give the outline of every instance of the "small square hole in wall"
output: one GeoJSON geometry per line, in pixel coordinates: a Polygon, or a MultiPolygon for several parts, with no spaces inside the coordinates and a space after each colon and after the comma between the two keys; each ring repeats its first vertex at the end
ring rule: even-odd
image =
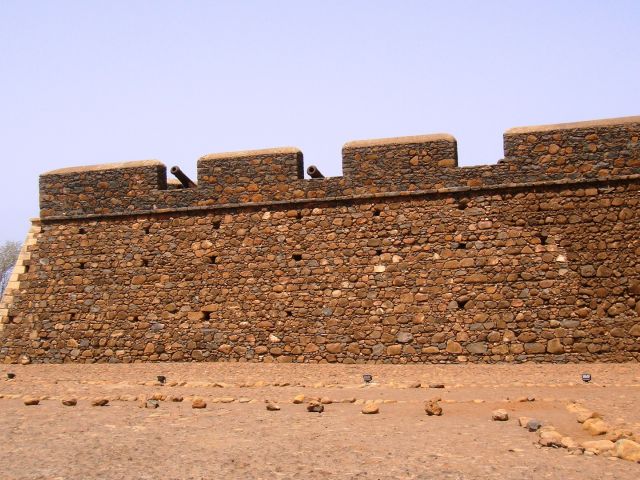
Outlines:
{"type": "Polygon", "coordinates": [[[29,273],[30,267],[29,265],[24,265],[24,273],[29,273]]]}
{"type": "Polygon", "coordinates": [[[468,303],[468,299],[461,299],[456,301],[459,309],[464,309],[465,305],[468,303]]]}
{"type": "Polygon", "coordinates": [[[7,323],[10,323],[8,324],[14,323],[15,317],[12,315],[7,315],[7,323]]]}
{"type": "Polygon", "coordinates": [[[286,310],[286,315],[287,317],[291,317],[293,314],[291,310],[286,310]]]}
{"type": "Polygon", "coordinates": [[[77,313],[74,312],[70,314],[70,320],[72,320],[72,321],[77,319],[77,313]]]}
{"type": "Polygon", "coordinates": [[[541,245],[547,245],[548,241],[548,235],[544,234],[540,233],[542,234],[537,234],[537,236],[540,241],[541,245]]]}
{"type": "Polygon", "coordinates": [[[143,259],[142,262],[142,266],[144,267],[148,267],[149,265],[149,260],[145,259],[143,259]]]}
{"type": "Polygon", "coordinates": [[[150,232],[150,228],[149,226],[145,226],[144,228],[144,232],[147,236],[150,232]]]}
{"type": "Polygon", "coordinates": [[[205,258],[207,258],[207,262],[209,265],[213,265],[217,263],[217,256],[213,255],[211,256],[205,258]]]}
{"type": "Polygon", "coordinates": [[[301,211],[297,211],[296,216],[297,219],[302,219],[303,217],[303,215],[301,211]]]}
{"type": "Polygon", "coordinates": [[[221,221],[219,220],[214,220],[212,223],[213,229],[217,230],[220,229],[221,223],[221,221]]]}
{"type": "Polygon", "coordinates": [[[377,249],[375,252],[377,256],[381,256],[383,252],[382,249],[377,249]]]}
{"type": "Polygon", "coordinates": [[[296,262],[298,262],[302,260],[302,254],[293,254],[292,257],[296,262]]]}
{"type": "Polygon", "coordinates": [[[468,209],[469,200],[467,199],[461,199],[458,203],[458,204],[457,208],[460,210],[465,210],[467,207],[468,209]]]}
{"type": "Polygon", "coordinates": [[[376,209],[373,210],[373,216],[375,217],[379,217],[381,214],[381,210],[376,208],[376,209]]]}
{"type": "Polygon", "coordinates": [[[459,242],[455,244],[455,249],[465,249],[467,248],[467,244],[464,242],[459,242]]]}
{"type": "Polygon", "coordinates": [[[85,264],[86,266],[85,262],[80,262],[79,264],[79,268],[81,269],[85,269],[85,264]]]}
{"type": "Polygon", "coordinates": [[[86,234],[86,229],[82,227],[80,227],[78,231],[79,234],[82,235],[86,234]]]}

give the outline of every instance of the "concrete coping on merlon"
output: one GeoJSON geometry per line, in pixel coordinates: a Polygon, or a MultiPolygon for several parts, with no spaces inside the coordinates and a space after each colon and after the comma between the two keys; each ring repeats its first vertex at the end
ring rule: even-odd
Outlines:
{"type": "Polygon", "coordinates": [[[606,127],[629,124],[640,123],[640,116],[629,116],[627,117],[623,117],[584,121],[567,123],[551,124],[532,126],[516,127],[509,129],[505,132],[505,136],[510,135],[527,134],[531,133],[546,132],[560,130],[574,130],[592,128],[606,127]]]}
{"type": "Polygon", "coordinates": [[[228,152],[208,154],[200,157],[198,161],[217,160],[236,159],[271,156],[286,155],[301,155],[302,151],[296,147],[278,147],[275,148],[251,150],[228,152]]]}
{"type": "Polygon", "coordinates": [[[430,143],[439,141],[456,142],[456,139],[452,135],[444,133],[440,133],[438,134],[419,135],[413,136],[395,137],[361,140],[351,141],[344,144],[342,149],[350,149],[372,147],[376,146],[397,145],[406,145],[430,143]]]}
{"type": "Polygon", "coordinates": [[[152,159],[154,160],[145,160],[131,161],[83,166],[68,167],[49,171],[42,174],[40,176],[57,175],[63,175],[95,171],[110,170],[116,170],[146,167],[165,167],[164,163],[158,160],[152,159]]]}

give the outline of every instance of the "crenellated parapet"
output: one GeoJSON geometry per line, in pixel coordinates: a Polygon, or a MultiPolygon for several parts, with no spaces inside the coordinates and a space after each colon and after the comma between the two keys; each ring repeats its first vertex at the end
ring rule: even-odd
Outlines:
{"type": "Polygon", "coordinates": [[[303,178],[303,155],[299,149],[292,147],[213,154],[205,155],[198,160],[198,184],[202,187],[211,187],[215,192],[256,190],[262,185],[280,185],[303,178]]]}
{"type": "Polygon", "coordinates": [[[57,169],[41,175],[39,181],[41,217],[72,215],[87,213],[104,214],[116,211],[122,212],[153,208],[153,192],[167,189],[167,177],[165,164],[156,160],[139,161],[57,169]]]}
{"type": "Polygon", "coordinates": [[[418,185],[436,178],[443,172],[457,167],[457,143],[453,136],[446,134],[429,135],[357,141],[346,143],[342,150],[343,175],[356,185],[394,185],[400,190],[407,190],[414,189],[418,185]]]}
{"type": "Polygon", "coordinates": [[[640,116],[572,123],[514,128],[507,131],[504,135],[504,150],[506,158],[521,171],[532,171],[545,178],[573,178],[597,176],[602,177],[637,173],[640,163],[640,116]]]}
{"type": "Polygon", "coordinates": [[[614,119],[511,129],[504,134],[504,159],[493,165],[458,168],[457,142],[453,136],[442,134],[357,141],[345,143],[342,153],[343,177],[304,179],[303,153],[297,148],[290,147],[205,155],[198,160],[197,187],[184,188],[167,181],[167,168],[156,160],[62,169],[42,174],[40,180],[41,218],[145,213],[176,209],[337,198],[393,193],[535,184],[542,182],[575,182],[604,179],[640,174],[640,116],[614,119]]]}

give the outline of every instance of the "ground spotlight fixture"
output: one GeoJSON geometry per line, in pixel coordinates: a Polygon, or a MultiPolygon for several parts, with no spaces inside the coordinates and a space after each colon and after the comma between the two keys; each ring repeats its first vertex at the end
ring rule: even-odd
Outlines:
{"type": "Polygon", "coordinates": [[[166,377],[162,375],[158,375],[160,376],[157,376],[157,380],[162,384],[164,384],[166,381],[166,377]]]}
{"type": "Polygon", "coordinates": [[[592,374],[584,373],[581,376],[583,382],[588,383],[590,382],[592,378],[591,375],[592,374]]]}
{"type": "Polygon", "coordinates": [[[10,379],[14,379],[16,375],[17,374],[13,373],[9,372],[8,374],[7,372],[7,378],[10,379]]]}
{"type": "Polygon", "coordinates": [[[373,379],[372,375],[368,374],[364,374],[363,377],[364,382],[367,384],[371,383],[373,379]]]}

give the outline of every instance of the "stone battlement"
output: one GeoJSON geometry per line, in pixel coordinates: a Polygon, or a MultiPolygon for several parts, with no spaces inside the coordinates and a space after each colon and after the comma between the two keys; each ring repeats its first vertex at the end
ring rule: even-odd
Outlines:
{"type": "Polygon", "coordinates": [[[198,160],[197,183],[168,181],[166,166],[156,160],[56,170],[40,176],[41,217],[34,222],[0,306],[0,360],[6,362],[84,362],[207,361],[390,363],[639,361],[640,355],[640,117],[513,129],[504,134],[505,158],[494,165],[458,168],[456,140],[445,134],[350,142],[343,147],[343,177],[304,179],[302,154],[296,147],[207,155],[198,160]]]}
{"type": "Polygon", "coordinates": [[[62,169],[43,174],[40,178],[41,218],[144,213],[177,209],[309,199],[327,199],[387,193],[531,184],[552,181],[580,181],[640,174],[640,116],[606,120],[510,129],[504,135],[504,159],[494,165],[458,168],[457,144],[454,137],[444,134],[357,141],[345,144],[342,151],[343,177],[304,179],[303,152],[292,147],[204,155],[197,162],[197,186],[193,188],[178,188],[167,180],[167,170],[164,164],[155,160],[62,169]]]}

